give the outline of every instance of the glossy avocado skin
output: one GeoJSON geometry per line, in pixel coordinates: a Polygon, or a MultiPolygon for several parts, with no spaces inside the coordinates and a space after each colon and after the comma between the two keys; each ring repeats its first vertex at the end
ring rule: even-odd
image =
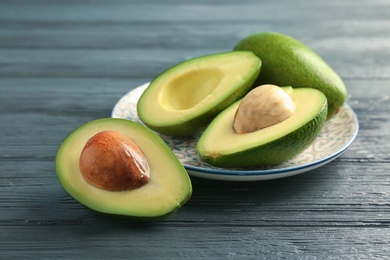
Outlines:
{"type": "Polygon", "coordinates": [[[347,96],[347,91],[344,83],[337,73],[317,54],[307,46],[292,37],[280,33],[272,32],[263,32],[250,35],[237,43],[233,50],[246,50],[254,52],[262,61],[262,69],[255,83],[255,86],[266,84],[273,84],[281,86],[291,86],[294,88],[314,88],[323,92],[326,96],[328,100],[328,112],[327,119],[329,120],[343,104],[347,96]]]}

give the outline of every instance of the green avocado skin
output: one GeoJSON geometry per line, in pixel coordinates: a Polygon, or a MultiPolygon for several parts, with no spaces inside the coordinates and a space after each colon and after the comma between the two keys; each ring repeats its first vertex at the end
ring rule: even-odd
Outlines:
{"type": "Polygon", "coordinates": [[[292,37],[276,32],[263,32],[250,35],[238,42],[234,48],[235,51],[244,50],[251,51],[257,55],[262,61],[262,69],[256,81],[254,86],[265,84],[274,84],[280,86],[291,86],[294,88],[306,87],[307,88],[314,88],[323,92],[328,100],[328,109],[327,120],[331,119],[345,101],[347,96],[347,91],[344,83],[337,73],[317,54],[307,46],[292,37]]]}
{"type": "Polygon", "coordinates": [[[252,149],[244,150],[233,154],[215,157],[210,156],[206,156],[199,152],[201,159],[210,164],[218,167],[227,168],[242,168],[255,167],[269,165],[276,165],[284,162],[296,156],[308,147],[314,142],[321,130],[326,120],[327,112],[327,104],[326,102],[321,111],[311,120],[296,130],[282,137],[271,142],[267,143],[262,146],[253,147],[252,149]],[[283,150],[283,154],[279,152],[283,150]]]}

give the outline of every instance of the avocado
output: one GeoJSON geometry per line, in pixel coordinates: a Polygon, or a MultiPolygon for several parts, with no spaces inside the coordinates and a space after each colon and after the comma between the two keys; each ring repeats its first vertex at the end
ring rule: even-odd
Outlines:
{"type": "Polygon", "coordinates": [[[317,54],[311,49],[297,40],[289,36],[280,33],[272,32],[262,32],[253,34],[246,37],[241,40],[235,45],[234,50],[243,51],[241,50],[253,51],[262,61],[262,69],[256,82],[256,86],[264,84],[273,84],[281,86],[291,86],[295,88],[314,88],[323,92],[326,96],[328,100],[328,112],[327,119],[329,120],[335,114],[345,101],[347,96],[347,91],[344,83],[337,73],[317,54]]]}
{"type": "Polygon", "coordinates": [[[261,66],[261,60],[251,52],[245,51],[218,53],[194,58],[180,63],[163,72],[154,79],[143,93],[140,98],[137,104],[138,114],[142,122],[150,128],[162,134],[176,137],[193,135],[197,133],[209,123],[218,113],[231,104],[242,97],[247,93],[258,76],[261,66]]]}
{"type": "Polygon", "coordinates": [[[55,160],[57,176],[64,190],[77,201],[89,208],[98,212],[129,217],[139,221],[151,221],[164,219],[177,210],[190,199],[192,192],[191,181],[184,167],[166,144],[157,134],[138,123],[124,119],[110,118],[102,118],[87,123],[79,127],[67,136],[59,147],[55,160]],[[137,175],[133,172],[142,174],[137,175]]]}
{"type": "MultiPolygon", "coordinates": [[[[325,95],[321,92],[312,88],[300,88],[284,87],[282,88],[290,97],[294,104],[294,113],[287,118],[279,122],[255,131],[243,133],[238,133],[233,129],[234,122],[238,109],[245,98],[234,103],[218,115],[210,124],[201,136],[196,147],[197,152],[201,159],[210,164],[218,167],[227,168],[244,168],[279,164],[296,156],[310,145],[316,138],[326,119],[327,111],[327,100],[325,95]]],[[[270,109],[272,114],[274,109],[270,109]]]]}

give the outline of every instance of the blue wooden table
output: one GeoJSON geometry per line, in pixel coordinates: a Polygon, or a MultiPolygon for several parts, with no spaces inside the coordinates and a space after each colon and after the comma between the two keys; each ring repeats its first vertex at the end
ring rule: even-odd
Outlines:
{"type": "Polygon", "coordinates": [[[1,0],[0,8],[0,259],[160,259],[372,259],[390,256],[390,63],[390,2],[386,0],[330,1],[228,1],[86,0],[53,1],[43,0],[1,0]],[[318,169],[292,177],[268,181],[242,182],[220,181],[191,177],[194,193],[189,202],[168,220],[149,224],[136,223],[99,214],[80,205],[63,190],[56,177],[54,159],[61,141],[76,127],[97,118],[109,117],[116,102],[129,91],[153,78],[167,68],[181,61],[198,56],[231,50],[238,40],[253,32],[276,31],[295,37],[309,46],[324,58],[344,80],[348,89],[348,103],[358,116],[360,124],[359,134],[348,150],[335,160],[318,169]]]}

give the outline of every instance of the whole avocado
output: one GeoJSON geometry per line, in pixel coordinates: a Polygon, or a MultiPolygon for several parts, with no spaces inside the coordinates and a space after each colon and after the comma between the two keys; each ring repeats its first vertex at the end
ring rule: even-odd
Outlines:
{"type": "Polygon", "coordinates": [[[273,84],[281,86],[291,86],[294,88],[314,88],[323,92],[328,100],[328,108],[327,121],[333,116],[343,104],[347,96],[347,91],[344,82],[334,70],[317,54],[311,49],[297,40],[289,36],[275,32],[263,32],[250,35],[239,41],[234,48],[234,50],[242,50],[251,51],[257,55],[262,61],[262,69],[255,83],[255,86],[266,84],[273,84]]]}

